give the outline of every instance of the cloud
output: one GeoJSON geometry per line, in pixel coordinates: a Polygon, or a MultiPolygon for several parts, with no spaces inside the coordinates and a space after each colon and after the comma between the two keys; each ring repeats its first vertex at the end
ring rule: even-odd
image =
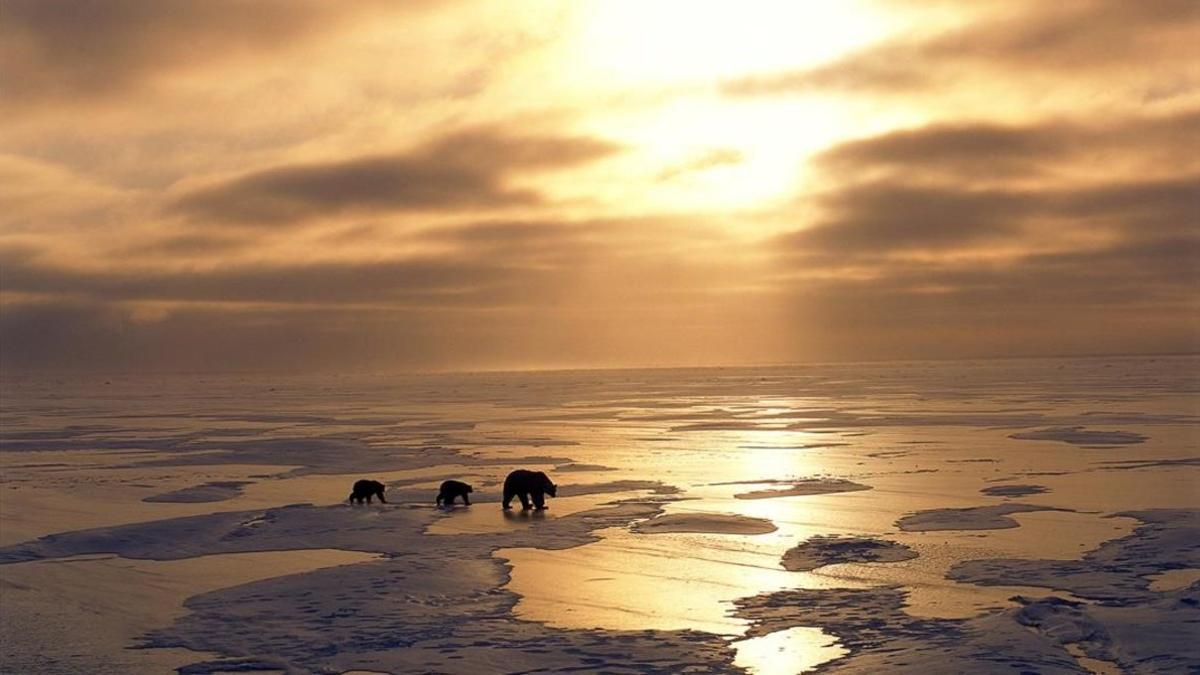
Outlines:
{"type": "Polygon", "coordinates": [[[1016,179],[1040,181],[1053,180],[1057,174],[1090,162],[1101,162],[1109,174],[1116,168],[1153,172],[1200,170],[1200,161],[1190,149],[1200,146],[1200,110],[1189,110],[1173,114],[1104,122],[1053,120],[1021,125],[963,121],[942,123],[841,143],[815,158],[824,170],[837,172],[842,178],[919,173],[921,177],[973,183],[1016,179]]]}
{"type": "Polygon", "coordinates": [[[65,167],[11,154],[0,153],[0,234],[59,232],[82,223],[105,222],[129,202],[132,193],[86,179],[65,167]]]}
{"type": "Polygon", "coordinates": [[[677,362],[716,347],[748,358],[763,353],[757,338],[735,337],[730,328],[764,320],[745,289],[744,261],[721,232],[691,217],[568,221],[487,221],[435,227],[403,235],[406,247],[428,253],[387,258],[346,257],[272,262],[250,259],[202,265],[191,262],[189,245],[177,257],[125,255],[88,266],[61,259],[55,249],[13,248],[0,251],[0,283],[8,297],[0,321],[1,357],[6,368],[227,369],[293,367],[299,358],[311,369],[375,363],[396,367],[548,366],[677,362]]]}
{"type": "Polygon", "coordinates": [[[136,242],[124,248],[119,252],[121,256],[163,256],[188,258],[214,253],[228,253],[251,245],[255,242],[247,237],[217,236],[201,233],[173,234],[163,238],[136,242]]]}
{"type": "Polygon", "coordinates": [[[1200,347],[1200,228],[1200,167],[1186,155],[1198,130],[1195,111],[1165,117],[1135,118],[1094,125],[1055,120],[1021,126],[982,124],[938,124],[851,141],[824,152],[817,164],[837,179],[814,200],[819,214],[814,223],[770,240],[780,296],[798,322],[819,323],[824,342],[805,347],[835,357],[870,355],[879,357],[1141,351],[1186,351],[1200,347]]]}
{"type": "Polygon", "coordinates": [[[464,355],[456,346],[463,341],[444,321],[434,325],[435,316],[412,312],[384,315],[332,309],[257,309],[244,311],[199,306],[178,309],[148,321],[124,306],[58,301],[10,304],[0,316],[0,332],[6,345],[0,356],[0,368],[7,372],[29,368],[74,371],[142,371],[149,370],[226,372],[232,370],[294,370],[299,363],[309,367],[360,367],[383,361],[394,367],[432,367],[443,363],[444,354],[464,355]]]}
{"type": "Polygon", "coordinates": [[[617,146],[601,140],[578,136],[514,136],[491,130],[474,129],[438,138],[409,152],[366,156],[320,163],[282,165],[186,192],[174,200],[170,210],[210,224],[291,224],[311,218],[348,213],[403,211],[449,211],[539,204],[543,200],[537,192],[508,186],[505,179],[515,173],[564,168],[601,158],[616,152],[617,146]]]}
{"type": "MultiPolygon", "coordinates": [[[[983,3],[983,10],[963,27],[917,37],[906,36],[878,44],[814,68],[745,77],[723,83],[722,92],[732,96],[760,96],[824,90],[863,91],[878,93],[922,92],[968,75],[977,79],[982,71],[1001,72],[1022,78],[1042,74],[1073,75],[1119,72],[1127,76],[1129,63],[1137,63],[1143,72],[1157,62],[1177,69],[1200,58],[1200,50],[1193,36],[1200,27],[1200,5],[1190,0],[1156,0],[1152,2],[1124,2],[1120,0],[1066,0],[1050,6],[1039,2],[983,3]]],[[[1189,67],[1191,87],[1200,86],[1200,71],[1189,67]]]]}
{"type": "Polygon", "coordinates": [[[386,6],[375,0],[353,0],[333,3],[314,0],[114,0],[105,2],[62,0],[6,0],[4,7],[4,29],[0,35],[0,75],[8,105],[29,105],[43,100],[112,98],[173,72],[203,68],[237,58],[282,50],[386,6]]]}
{"type": "Polygon", "coordinates": [[[904,92],[929,86],[935,78],[934,73],[913,66],[911,62],[918,58],[910,46],[893,45],[888,48],[878,47],[826,65],[808,69],[742,77],[724,82],[720,88],[724,95],[740,97],[782,95],[821,90],[870,90],[882,92],[904,92]]]}
{"type": "Polygon", "coordinates": [[[1037,227],[1080,227],[1098,235],[1115,227],[1126,232],[1156,232],[1185,230],[1197,217],[1197,197],[1200,193],[1200,175],[1149,181],[1130,181],[1063,189],[1003,189],[979,190],[963,186],[915,186],[899,182],[877,182],[844,186],[824,196],[821,201],[829,216],[815,225],[780,237],[779,243],[792,249],[849,255],[892,253],[899,251],[924,252],[965,248],[1001,242],[1020,243],[1022,236],[1037,227]]]}
{"type": "Polygon", "coordinates": [[[901,314],[922,306],[926,315],[936,313],[953,320],[976,319],[981,316],[1019,316],[1032,310],[1043,320],[1058,311],[1069,317],[1074,311],[1088,306],[1110,308],[1116,313],[1139,307],[1162,307],[1165,302],[1183,307],[1198,304],[1191,290],[1199,280],[1194,264],[1200,254],[1200,235],[1182,233],[1171,236],[1129,236],[1109,244],[1071,251],[1030,253],[994,261],[944,259],[923,261],[897,261],[875,266],[870,279],[832,278],[821,281],[804,280],[803,285],[817,287],[827,302],[869,306],[880,315],[901,314]]]}
{"type": "Polygon", "coordinates": [[[499,283],[509,276],[502,264],[456,260],[452,258],[372,261],[325,261],[301,264],[250,264],[198,270],[132,269],[126,265],[116,269],[85,269],[41,263],[33,258],[8,255],[4,259],[3,282],[6,291],[104,301],[174,301],[244,303],[288,303],[309,304],[420,301],[449,304],[455,295],[469,294],[486,285],[499,283]]]}
{"type": "Polygon", "coordinates": [[[1020,228],[1014,220],[1028,213],[1032,207],[1027,201],[1006,193],[993,191],[969,191],[940,187],[918,187],[899,184],[871,183],[854,185],[837,190],[822,199],[823,205],[833,215],[815,225],[780,238],[779,243],[789,247],[828,253],[851,254],[894,251],[898,249],[941,249],[982,242],[1016,234],[1020,228]]]}
{"type": "Polygon", "coordinates": [[[743,153],[733,148],[714,148],[687,161],[669,167],[660,172],[657,177],[659,181],[665,181],[672,180],[684,174],[707,170],[716,167],[740,164],[744,159],[743,153]]]}
{"type": "MultiPolygon", "coordinates": [[[[405,235],[401,247],[429,251],[419,255],[383,257],[346,256],[294,261],[265,262],[258,259],[200,266],[190,256],[215,244],[207,239],[171,238],[139,260],[127,253],[109,264],[84,266],[55,260],[52,252],[28,246],[0,248],[0,283],[6,292],[106,303],[125,302],[284,304],[315,306],[337,304],[446,307],[538,306],[578,289],[580,278],[597,274],[606,285],[618,286],[609,274],[621,269],[636,286],[640,274],[660,270],[669,279],[683,263],[665,261],[673,254],[696,254],[695,237],[705,231],[695,223],[633,219],[572,222],[546,221],[489,221],[437,227],[405,235]],[[160,257],[176,245],[182,248],[178,258],[160,257]],[[694,239],[682,238],[684,230],[694,239]]],[[[641,292],[653,294],[653,283],[641,292]]],[[[221,237],[215,245],[230,243],[221,237]]]]}
{"type": "Polygon", "coordinates": [[[1200,243],[1193,237],[1122,243],[1074,252],[1032,254],[1002,261],[941,259],[923,262],[904,261],[875,265],[865,274],[803,275],[779,291],[786,323],[797,328],[790,358],[905,358],[942,358],[1101,353],[1193,352],[1200,348],[1200,305],[1193,291],[1200,282],[1195,271],[1200,254],[1200,243]],[[798,330],[805,326],[818,326],[820,330],[798,330]]]}
{"type": "Polygon", "coordinates": [[[1196,222],[1200,187],[1200,162],[1189,149],[1200,143],[1200,110],[1161,116],[1127,118],[1102,124],[1087,124],[1059,119],[1021,125],[978,123],[935,124],[849,141],[830,148],[816,158],[816,166],[832,178],[833,187],[804,201],[817,207],[820,215],[813,224],[778,238],[785,249],[812,255],[867,256],[902,253],[952,252],[997,245],[1028,249],[1048,228],[1059,234],[1086,234],[1093,240],[1146,234],[1161,236],[1184,230],[1196,222]]]}
{"type": "MultiPolygon", "coordinates": [[[[724,83],[734,97],[818,92],[817,99],[752,101],[708,96],[703,60],[677,74],[605,78],[608,54],[594,54],[586,15],[555,9],[514,14],[504,2],[441,7],[452,1],[116,0],[107,3],[11,0],[0,13],[0,79],[13,128],[0,153],[0,339],[4,364],[97,367],[254,367],[264,363],[456,365],[588,365],[1172,349],[1195,339],[1200,123],[1196,3],[1082,0],[912,4],[892,37],[824,64],[724,83]],[[814,145],[868,132],[814,156],[814,145]],[[704,195],[684,189],[695,181],[722,188],[704,195]],[[778,192],[794,176],[805,177],[792,196],[778,192]]],[[[800,52],[765,49],[765,58],[804,57],[800,52]]]]}

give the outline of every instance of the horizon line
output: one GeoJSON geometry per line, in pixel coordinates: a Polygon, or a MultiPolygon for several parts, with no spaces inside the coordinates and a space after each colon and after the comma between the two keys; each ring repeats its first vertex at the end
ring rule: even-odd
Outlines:
{"type": "Polygon", "coordinates": [[[58,376],[192,376],[242,375],[285,376],[308,375],[313,376],[339,374],[354,376],[371,375],[384,376],[461,375],[586,372],[664,370],[745,369],[757,369],[887,363],[943,363],[973,361],[998,361],[1072,359],[1196,357],[1200,354],[1199,349],[1191,351],[1088,353],[1082,354],[1047,354],[904,358],[857,358],[747,363],[677,364],[672,365],[654,364],[598,366],[559,366],[454,368],[372,369],[363,367],[316,369],[299,373],[282,370],[160,370],[153,369],[133,370],[90,370],[18,369],[0,368],[0,379],[11,376],[53,375],[58,376]]]}

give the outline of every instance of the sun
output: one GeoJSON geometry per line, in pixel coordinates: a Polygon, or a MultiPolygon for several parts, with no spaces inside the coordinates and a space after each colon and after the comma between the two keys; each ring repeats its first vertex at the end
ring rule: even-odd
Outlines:
{"type": "Polygon", "coordinates": [[[809,2],[794,0],[753,0],[746,2],[721,2],[710,0],[599,0],[585,5],[577,17],[579,58],[588,70],[595,69],[625,82],[684,83],[811,66],[877,39],[886,29],[885,17],[861,1],[809,2]]]}
{"type": "MultiPolygon", "coordinates": [[[[622,156],[583,178],[570,176],[575,186],[587,186],[587,199],[599,199],[618,209],[699,212],[762,209],[792,194],[811,155],[856,132],[856,122],[841,99],[818,95],[757,99],[727,95],[721,85],[736,79],[803,69],[825,63],[880,38],[889,31],[888,17],[864,2],[732,2],[665,0],[600,0],[579,5],[564,25],[560,48],[545,55],[557,86],[569,90],[584,113],[577,122],[584,132],[612,139],[626,147],[622,156]]],[[[564,180],[561,187],[568,192],[573,188],[564,180]]]]}

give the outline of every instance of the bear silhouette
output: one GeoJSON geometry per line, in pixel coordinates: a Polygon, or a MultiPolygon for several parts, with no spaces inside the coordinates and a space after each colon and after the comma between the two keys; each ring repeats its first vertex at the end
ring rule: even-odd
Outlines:
{"type": "Polygon", "coordinates": [[[537,472],[521,469],[512,471],[504,480],[502,508],[506,510],[511,508],[510,503],[514,497],[518,497],[522,504],[523,510],[529,510],[531,506],[537,510],[545,509],[545,496],[556,497],[556,486],[544,472],[537,472]]]}
{"type": "Polygon", "coordinates": [[[471,485],[455,480],[447,480],[441,484],[439,493],[435,501],[438,506],[444,505],[452,505],[457,497],[461,497],[465,505],[470,505],[468,494],[474,491],[471,485]]]}
{"type": "Polygon", "coordinates": [[[370,504],[373,497],[377,497],[381,503],[387,503],[384,494],[385,486],[380,482],[373,480],[363,479],[355,482],[348,500],[352,503],[356,503],[361,504],[365,503],[370,504]]]}

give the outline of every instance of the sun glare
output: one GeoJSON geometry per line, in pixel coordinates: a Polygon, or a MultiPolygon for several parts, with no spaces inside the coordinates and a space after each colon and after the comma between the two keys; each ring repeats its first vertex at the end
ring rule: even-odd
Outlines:
{"type": "Polygon", "coordinates": [[[579,16],[580,31],[578,48],[583,61],[592,68],[628,83],[640,82],[661,83],[703,82],[745,74],[811,66],[880,37],[885,26],[881,15],[858,2],[823,3],[761,0],[757,2],[699,2],[683,0],[605,0],[588,4],[579,16]]]}
{"type": "MultiPolygon", "coordinates": [[[[854,120],[840,100],[816,95],[769,100],[746,99],[722,95],[720,85],[740,77],[814,67],[879,38],[888,28],[887,17],[856,2],[830,3],[763,2],[735,3],[618,0],[586,4],[574,15],[556,62],[556,79],[566,87],[589,87],[589,97],[600,91],[623,92],[605,106],[603,114],[589,115],[584,121],[585,131],[616,140],[628,147],[622,158],[586,177],[587,196],[602,197],[616,208],[682,211],[764,209],[793,192],[805,161],[818,151],[855,132],[854,120]]],[[[569,194],[573,186],[565,181],[559,187],[569,194]]]]}

